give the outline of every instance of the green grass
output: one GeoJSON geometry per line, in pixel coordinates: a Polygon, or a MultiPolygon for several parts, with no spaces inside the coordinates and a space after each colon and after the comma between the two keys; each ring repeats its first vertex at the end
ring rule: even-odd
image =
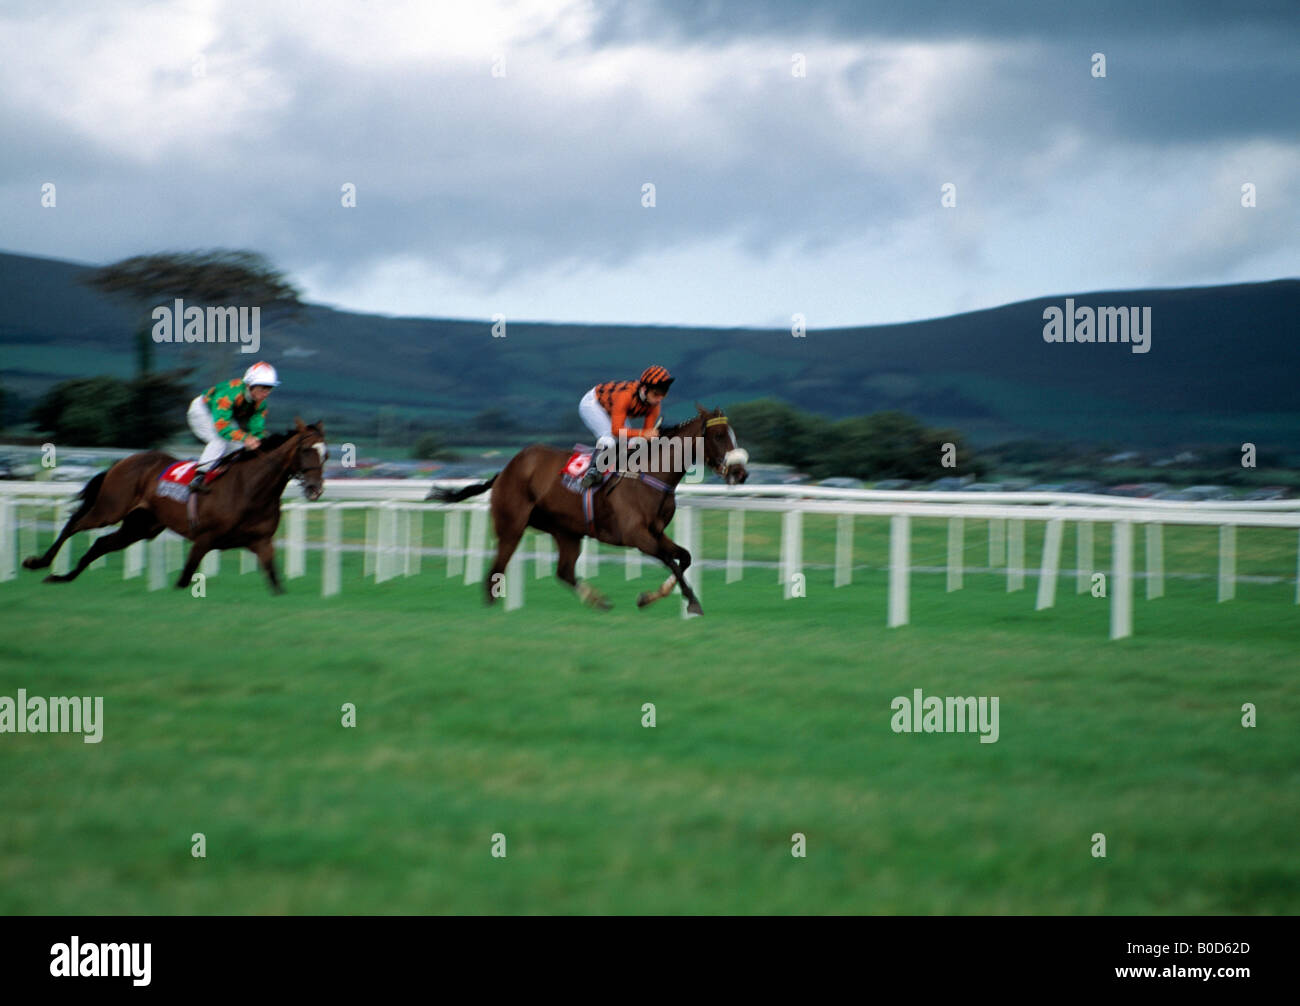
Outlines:
{"type": "MultiPolygon", "coordinates": [[[[201,598],[123,578],[116,558],[68,586],[43,586],[32,572],[0,587],[0,695],[103,695],[105,730],[98,746],[69,735],[0,734],[0,913],[1292,913],[1300,911],[1300,865],[1292,852],[1300,798],[1300,615],[1293,583],[1239,583],[1237,600],[1216,605],[1214,580],[1169,578],[1164,599],[1146,602],[1137,583],[1134,638],[1108,642],[1108,601],[1078,594],[1064,575],[1053,610],[1034,612],[1035,577],[1014,594],[1000,575],[968,574],[964,591],[946,594],[943,575],[913,574],[909,627],[885,629],[887,521],[857,521],[854,584],[832,589],[833,518],[805,519],[808,597],[784,601],[773,569],[751,567],[731,586],[717,569],[703,574],[704,618],[683,622],[677,596],[638,612],[632,599],[663,576],[647,563],[641,581],[625,582],[622,564],[605,563],[595,582],[617,605],[600,616],[529,566],[523,610],[484,609],[478,589],[446,577],[442,559],[425,559],[421,576],[378,584],[362,581],[359,555],[346,556],[342,595],[320,599],[318,556],[279,599],[228,556],[201,598]],[[889,700],[917,688],[929,695],[998,695],[1001,739],[982,745],[974,734],[893,734],[889,700]],[[1259,727],[1241,727],[1242,703],[1257,705],[1259,727]],[[807,858],[789,855],[794,832],[807,835],[807,858]],[[343,703],[356,703],[357,727],[339,725],[343,703]],[[207,858],[190,856],[192,833],[206,835],[207,858]],[[1106,859],[1089,854],[1094,832],[1107,835],[1106,859]],[[489,855],[496,832],[507,835],[507,858],[489,855]],[[656,703],[657,727],[641,727],[644,702],[656,703]]],[[[1241,530],[1239,573],[1294,577],[1295,533],[1241,530]]],[[[1213,574],[1218,535],[1211,529],[1165,529],[1169,572],[1213,574]]],[[[942,566],[947,551],[941,523],[914,520],[913,564],[942,566]]],[[[777,517],[748,517],[746,558],[776,560],[777,517]]],[[[967,521],[966,562],[987,562],[984,522],[967,521]]],[[[705,555],[722,555],[726,519],[716,512],[705,519],[705,555]]],[[[1028,524],[1026,556],[1035,565],[1042,527],[1028,524]]],[[[1097,567],[1108,564],[1108,533],[1097,527],[1097,567]]],[[[438,540],[439,517],[425,516],[425,541],[438,540]]],[[[1068,528],[1062,565],[1073,565],[1073,527],[1068,528]]],[[[351,515],[345,531],[359,541],[364,525],[351,515]]]]}

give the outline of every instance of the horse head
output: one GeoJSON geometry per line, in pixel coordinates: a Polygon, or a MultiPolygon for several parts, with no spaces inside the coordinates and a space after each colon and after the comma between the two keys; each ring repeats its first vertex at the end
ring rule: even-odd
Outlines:
{"type": "Polygon", "coordinates": [[[310,501],[316,501],[323,493],[323,467],[328,454],[322,421],[307,426],[300,418],[296,417],[296,429],[290,436],[297,440],[292,449],[292,458],[289,464],[289,472],[302,484],[304,496],[310,501]]]}
{"type": "Polygon", "coordinates": [[[729,485],[744,483],[748,476],[746,465],[748,452],[739,447],[734,433],[721,409],[709,411],[696,403],[698,418],[703,431],[704,453],[705,464],[714,470],[729,485]]]}

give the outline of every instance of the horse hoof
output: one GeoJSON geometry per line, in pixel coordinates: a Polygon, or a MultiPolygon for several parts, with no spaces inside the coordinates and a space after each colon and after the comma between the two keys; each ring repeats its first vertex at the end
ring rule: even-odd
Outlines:
{"type": "Polygon", "coordinates": [[[689,603],[687,609],[687,617],[698,617],[703,615],[702,607],[697,603],[689,603]]]}
{"type": "Polygon", "coordinates": [[[52,574],[44,578],[43,582],[48,583],[57,583],[64,582],[66,578],[63,576],[52,574]]]}
{"type": "Polygon", "coordinates": [[[43,566],[40,562],[39,557],[32,556],[24,559],[21,564],[24,569],[34,570],[35,569],[43,568],[43,566]]]}
{"type": "Polygon", "coordinates": [[[643,592],[638,595],[636,602],[636,607],[641,608],[647,606],[650,602],[648,592],[643,592]]]}

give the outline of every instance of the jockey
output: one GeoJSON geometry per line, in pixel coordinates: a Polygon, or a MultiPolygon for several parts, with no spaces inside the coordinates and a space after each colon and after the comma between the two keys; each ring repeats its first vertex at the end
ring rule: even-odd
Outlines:
{"type": "Polygon", "coordinates": [[[599,384],[588,391],[580,401],[579,410],[582,420],[597,438],[591,464],[581,484],[590,489],[600,481],[601,470],[596,463],[604,451],[614,451],[620,432],[629,438],[654,436],[659,421],[661,404],[674,379],[664,367],[650,365],[636,381],[612,381],[599,384]],[[641,428],[631,428],[626,424],[629,417],[646,417],[641,428]]]}
{"type": "Polygon", "coordinates": [[[206,471],[212,464],[225,455],[244,448],[255,449],[260,445],[266,422],[266,399],[279,382],[275,369],[267,363],[259,361],[247,369],[242,379],[232,379],[210,388],[191,402],[187,415],[190,428],[205,445],[189,487],[192,492],[204,492],[202,485],[206,471]]]}

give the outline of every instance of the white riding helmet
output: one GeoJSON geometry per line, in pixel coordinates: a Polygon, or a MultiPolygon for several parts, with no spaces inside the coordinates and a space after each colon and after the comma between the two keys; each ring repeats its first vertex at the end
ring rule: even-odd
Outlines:
{"type": "Polygon", "coordinates": [[[274,387],[280,383],[275,370],[271,365],[265,362],[259,361],[250,366],[243,376],[243,382],[250,387],[258,385],[262,385],[274,387]]]}

